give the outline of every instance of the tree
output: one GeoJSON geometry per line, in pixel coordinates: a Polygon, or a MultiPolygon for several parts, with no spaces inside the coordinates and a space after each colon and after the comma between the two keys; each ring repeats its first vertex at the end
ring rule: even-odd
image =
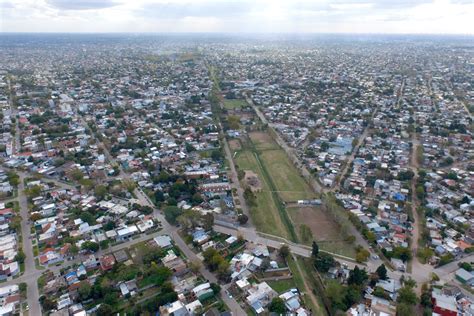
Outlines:
{"type": "Polygon", "coordinates": [[[239,214],[238,219],[239,224],[241,225],[245,225],[248,221],[248,216],[244,214],[239,214]]]}
{"type": "Polygon", "coordinates": [[[7,178],[11,186],[17,187],[18,186],[20,182],[20,178],[19,177],[15,172],[11,171],[7,173],[7,178]]]}
{"type": "Polygon", "coordinates": [[[207,231],[211,230],[214,224],[214,217],[212,213],[206,213],[203,217],[203,228],[207,231]]]}
{"type": "Polygon", "coordinates": [[[360,263],[365,262],[367,261],[370,255],[370,252],[367,250],[362,248],[358,252],[357,250],[356,257],[356,261],[360,263]]]}
{"type": "Polygon", "coordinates": [[[103,249],[107,249],[109,246],[109,240],[107,239],[100,241],[100,248],[103,249]]]}
{"type": "Polygon", "coordinates": [[[183,212],[181,209],[175,206],[168,206],[164,208],[165,219],[171,224],[173,225],[176,224],[176,220],[183,212]]]}
{"type": "Polygon", "coordinates": [[[393,257],[398,258],[405,262],[411,259],[412,254],[411,253],[410,249],[406,247],[395,247],[393,250],[393,257]]]}
{"type": "Polygon", "coordinates": [[[279,254],[282,258],[286,260],[290,253],[290,250],[288,246],[286,245],[282,245],[279,250],[279,254]]]}
{"type": "Polygon", "coordinates": [[[107,316],[112,315],[114,310],[113,309],[109,304],[104,303],[103,302],[97,310],[97,316],[107,316]]]}
{"type": "Polygon", "coordinates": [[[24,263],[24,262],[26,258],[26,256],[22,249],[19,249],[19,250],[16,255],[14,259],[20,263],[20,264],[24,263]]]}
{"type": "Polygon", "coordinates": [[[400,303],[410,305],[416,305],[417,303],[417,297],[412,287],[406,285],[400,289],[398,293],[397,302],[400,303]]]}
{"type": "Polygon", "coordinates": [[[368,278],[367,271],[366,273],[365,269],[359,269],[359,267],[355,265],[354,269],[349,272],[348,284],[350,285],[354,284],[359,286],[363,285],[363,284],[368,278]]]}
{"type": "Polygon", "coordinates": [[[277,297],[273,298],[268,307],[269,311],[280,315],[284,315],[286,313],[286,309],[284,301],[280,297],[277,297]]]}
{"type": "Polygon", "coordinates": [[[388,279],[387,278],[387,270],[384,264],[381,264],[376,270],[377,276],[378,274],[379,279],[384,280],[388,279]]]}
{"type": "Polygon", "coordinates": [[[320,272],[324,273],[328,272],[330,268],[335,266],[336,265],[336,261],[334,259],[332,255],[325,253],[319,253],[317,257],[315,258],[314,263],[316,269],[320,272]]]}
{"type": "Polygon", "coordinates": [[[27,287],[27,283],[23,282],[19,283],[19,290],[22,296],[26,296],[27,287]]]}
{"type": "Polygon", "coordinates": [[[80,181],[83,177],[83,173],[78,169],[75,169],[70,172],[70,174],[71,178],[76,181],[80,181]]]}
{"type": "Polygon", "coordinates": [[[319,252],[319,247],[316,242],[317,241],[313,241],[312,244],[312,253],[311,253],[314,258],[318,256],[319,252]]]}
{"type": "Polygon", "coordinates": [[[210,286],[214,293],[216,295],[220,293],[221,289],[220,285],[216,283],[211,283],[210,286]]]}
{"type": "Polygon", "coordinates": [[[90,296],[92,287],[91,286],[87,281],[83,281],[80,285],[78,291],[79,295],[82,300],[85,300],[90,296]]]}
{"type": "Polygon", "coordinates": [[[345,291],[344,300],[343,300],[345,305],[344,310],[348,309],[348,308],[361,300],[361,292],[358,286],[348,286],[345,291]]]}
{"type": "Polygon", "coordinates": [[[41,214],[39,213],[33,213],[32,215],[31,213],[30,220],[33,222],[39,221],[38,220],[43,218],[41,214]]]}
{"type": "Polygon", "coordinates": [[[81,245],[81,249],[93,252],[95,252],[99,250],[99,244],[95,242],[91,241],[86,241],[81,245]]]}
{"type": "Polygon", "coordinates": [[[344,310],[345,310],[345,304],[343,303],[344,295],[344,288],[338,281],[334,280],[330,279],[332,280],[328,280],[325,290],[326,297],[328,297],[331,302],[331,306],[333,310],[339,309],[344,310]]]}
{"type": "Polygon", "coordinates": [[[37,197],[41,194],[42,188],[42,187],[38,185],[33,185],[35,186],[28,187],[28,188],[24,190],[25,194],[31,199],[32,198],[37,197]]]}
{"type": "Polygon", "coordinates": [[[219,263],[217,268],[217,272],[218,276],[222,279],[225,279],[229,274],[229,268],[230,266],[229,262],[225,260],[221,257],[222,259],[219,263]]]}
{"type": "Polygon", "coordinates": [[[70,250],[69,250],[72,255],[76,255],[79,251],[79,249],[77,245],[73,244],[72,244],[70,248],[70,250]]]}
{"type": "Polygon", "coordinates": [[[133,180],[129,179],[124,179],[123,181],[122,179],[122,184],[125,189],[129,192],[132,193],[135,189],[136,188],[136,184],[133,180]]]}
{"type": "Polygon", "coordinates": [[[49,311],[53,309],[57,306],[55,302],[45,296],[41,296],[39,299],[39,301],[45,311],[49,311]]]}
{"type": "Polygon", "coordinates": [[[466,262],[461,262],[457,264],[459,265],[458,266],[463,269],[469,272],[471,272],[473,269],[470,263],[466,262]]]}
{"type": "Polygon", "coordinates": [[[222,159],[223,156],[222,155],[221,151],[216,149],[211,152],[211,157],[214,161],[218,161],[222,159]]]}
{"type": "Polygon", "coordinates": [[[201,267],[202,266],[200,261],[196,260],[194,261],[189,262],[188,266],[191,271],[196,274],[200,271],[201,267]]]}
{"type": "Polygon", "coordinates": [[[107,188],[103,185],[99,185],[95,187],[94,192],[97,198],[98,197],[99,199],[103,199],[107,193],[107,188]]]}
{"type": "Polygon", "coordinates": [[[415,311],[413,306],[408,304],[403,303],[399,303],[397,306],[397,310],[396,315],[399,316],[411,316],[416,315],[415,311]]]}

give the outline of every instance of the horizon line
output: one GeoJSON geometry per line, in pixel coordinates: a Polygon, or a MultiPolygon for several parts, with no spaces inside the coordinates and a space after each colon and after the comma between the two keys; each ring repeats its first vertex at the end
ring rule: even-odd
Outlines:
{"type": "Polygon", "coordinates": [[[52,34],[60,34],[79,35],[83,34],[92,35],[96,34],[99,35],[113,34],[136,35],[203,35],[276,35],[368,35],[373,36],[377,35],[394,36],[398,35],[409,36],[466,36],[473,37],[474,33],[417,33],[413,32],[401,33],[394,33],[390,32],[386,33],[372,32],[232,32],[221,32],[217,31],[201,32],[196,32],[190,31],[186,32],[174,31],[151,31],[131,32],[127,31],[87,32],[76,31],[70,32],[42,31],[0,31],[0,35],[5,34],[52,34]]]}

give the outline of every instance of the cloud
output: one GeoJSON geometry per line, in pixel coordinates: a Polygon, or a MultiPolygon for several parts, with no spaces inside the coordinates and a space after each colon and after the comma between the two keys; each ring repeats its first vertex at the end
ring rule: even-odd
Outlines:
{"type": "Polygon", "coordinates": [[[112,0],[47,0],[47,3],[56,8],[63,10],[92,10],[103,9],[113,7],[120,4],[112,0]]]}
{"type": "Polygon", "coordinates": [[[184,2],[178,3],[174,2],[154,3],[145,4],[142,8],[138,10],[137,14],[141,16],[156,18],[179,19],[190,17],[213,17],[224,18],[240,16],[249,12],[252,4],[248,1],[194,1],[192,2],[184,2]]]}
{"type": "Polygon", "coordinates": [[[5,9],[12,9],[16,7],[11,2],[7,1],[0,1],[0,10],[5,9]]]}

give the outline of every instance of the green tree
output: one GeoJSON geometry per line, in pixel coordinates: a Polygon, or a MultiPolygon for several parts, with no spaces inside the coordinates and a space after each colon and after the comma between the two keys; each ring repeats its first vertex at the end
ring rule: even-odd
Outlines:
{"type": "Polygon", "coordinates": [[[103,185],[97,185],[94,190],[95,196],[99,198],[99,199],[103,199],[107,193],[107,187],[103,185]]]}
{"type": "Polygon", "coordinates": [[[280,297],[277,297],[273,298],[268,307],[269,311],[280,315],[284,315],[286,313],[286,309],[284,301],[280,297]]]}
{"type": "Polygon", "coordinates": [[[314,260],[314,264],[316,269],[320,272],[324,273],[328,272],[330,268],[335,266],[336,265],[336,261],[334,259],[332,255],[325,253],[320,252],[316,258],[314,260]]]}
{"type": "Polygon", "coordinates": [[[286,260],[287,258],[290,254],[290,250],[288,246],[286,245],[282,245],[279,250],[279,254],[282,258],[286,260]]]}
{"type": "Polygon", "coordinates": [[[107,316],[112,315],[114,311],[111,305],[104,303],[103,302],[97,310],[97,316],[107,316]]]}
{"type": "Polygon", "coordinates": [[[179,208],[175,206],[168,206],[164,208],[165,219],[171,224],[173,225],[177,223],[176,219],[183,213],[182,209],[179,208]]]}
{"type": "Polygon", "coordinates": [[[203,216],[202,221],[203,219],[203,228],[207,231],[212,230],[212,228],[214,224],[214,217],[212,213],[207,213],[203,216]]]}
{"type": "Polygon", "coordinates": [[[359,269],[359,267],[355,265],[354,269],[349,272],[348,284],[350,285],[354,284],[360,286],[364,284],[364,283],[368,278],[367,271],[366,273],[365,269],[359,269]]]}
{"type": "Polygon", "coordinates": [[[411,316],[416,315],[415,311],[413,306],[408,304],[403,303],[399,303],[397,306],[397,316],[411,316]]]}
{"type": "Polygon", "coordinates": [[[91,286],[87,281],[82,281],[79,287],[78,291],[79,295],[82,300],[86,300],[90,296],[92,287],[91,286]]]}
{"type": "Polygon", "coordinates": [[[81,245],[81,249],[86,250],[93,252],[97,252],[99,249],[99,244],[95,242],[91,241],[86,241],[81,245]]]}
{"type": "Polygon", "coordinates": [[[388,279],[387,278],[387,270],[384,264],[381,264],[376,270],[377,276],[378,274],[379,279],[384,280],[388,279]]]}
{"type": "Polygon", "coordinates": [[[313,258],[317,257],[319,253],[319,247],[317,243],[315,242],[317,241],[313,241],[312,244],[312,252],[311,254],[313,258]]]}
{"type": "Polygon", "coordinates": [[[14,259],[20,264],[24,263],[24,262],[26,258],[26,256],[22,249],[19,249],[19,250],[16,255],[14,259]]]}
{"type": "Polygon", "coordinates": [[[249,219],[247,215],[243,214],[239,214],[238,216],[238,220],[240,225],[244,225],[248,222],[248,218],[249,219]]]}
{"type": "Polygon", "coordinates": [[[400,303],[410,305],[416,305],[417,303],[417,297],[412,287],[408,286],[405,286],[400,289],[398,293],[397,302],[400,303]]]}

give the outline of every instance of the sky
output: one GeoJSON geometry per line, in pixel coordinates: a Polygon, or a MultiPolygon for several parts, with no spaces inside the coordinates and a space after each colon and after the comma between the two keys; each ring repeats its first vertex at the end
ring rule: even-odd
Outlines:
{"type": "Polygon", "coordinates": [[[0,32],[133,32],[187,32],[248,33],[363,33],[474,34],[474,0],[170,0],[0,0],[0,32]]]}

